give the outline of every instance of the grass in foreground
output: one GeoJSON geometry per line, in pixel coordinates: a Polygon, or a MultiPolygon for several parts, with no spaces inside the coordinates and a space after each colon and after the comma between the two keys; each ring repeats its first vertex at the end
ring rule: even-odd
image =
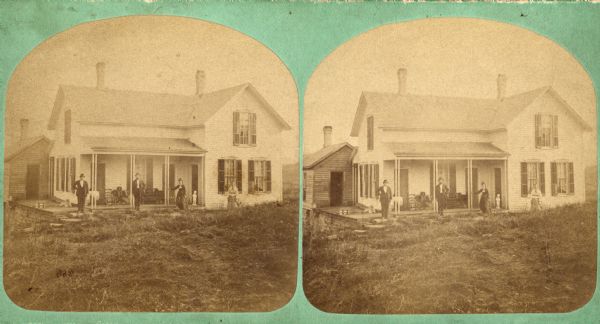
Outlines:
{"type": "Polygon", "coordinates": [[[454,216],[448,221],[440,222],[432,218],[423,217],[399,218],[396,226],[370,230],[359,234],[351,229],[326,230],[320,233],[304,233],[304,287],[306,295],[313,305],[324,311],[338,313],[436,313],[567,312],[577,309],[589,301],[595,291],[596,265],[596,202],[548,210],[536,215],[525,214],[492,216],[474,220],[474,215],[454,216]]]}
{"type": "Polygon", "coordinates": [[[14,303],[27,309],[65,311],[268,311],[284,306],[295,292],[297,264],[297,205],[269,205],[243,208],[238,214],[228,215],[224,211],[210,212],[197,212],[175,216],[165,213],[142,212],[134,215],[129,211],[116,214],[95,214],[93,220],[80,223],[67,223],[61,227],[53,227],[50,223],[59,223],[56,219],[17,209],[5,214],[4,277],[5,290],[14,303]]]}

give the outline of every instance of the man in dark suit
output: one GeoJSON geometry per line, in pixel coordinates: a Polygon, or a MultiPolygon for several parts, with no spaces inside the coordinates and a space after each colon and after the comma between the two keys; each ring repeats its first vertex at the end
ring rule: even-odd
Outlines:
{"type": "Polygon", "coordinates": [[[384,185],[380,187],[377,191],[377,195],[380,201],[381,205],[382,217],[385,219],[389,218],[388,217],[389,206],[391,199],[392,201],[392,193],[391,189],[388,185],[388,181],[384,179],[383,184],[384,185]]]}
{"type": "Polygon", "coordinates": [[[141,199],[143,188],[143,184],[139,178],[139,173],[135,173],[135,178],[132,183],[132,194],[133,192],[135,210],[139,210],[140,209],[141,199]]]}
{"type": "Polygon", "coordinates": [[[73,188],[72,188],[77,197],[78,203],[77,201],[78,209],[77,213],[83,213],[84,211],[84,206],[86,198],[89,192],[89,190],[88,183],[84,180],[85,178],[84,173],[80,174],[80,179],[73,184],[73,188]]]}
{"type": "Polygon", "coordinates": [[[444,184],[444,179],[440,177],[438,180],[438,184],[436,186],[435,190],[436,190],[435,194],[436,200],[438,204],[438,215],[443,216],[444,209],[446,209],[447,201],[447,196],[449,191],[448,187],[444,184]]]}

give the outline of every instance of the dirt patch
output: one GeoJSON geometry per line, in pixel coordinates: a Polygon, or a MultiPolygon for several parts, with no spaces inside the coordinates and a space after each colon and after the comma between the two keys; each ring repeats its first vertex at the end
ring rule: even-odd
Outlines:
{"type": "Polygon", "coordinates": [[[537,214],[497,215],[475,220],[475,215],[451,218],[446,222],[432,222],[414,218],[399,218],[393,226],[362,232],[332,229],[318,233],[304,232],[304,292],[312,304],[324,311],[338,313],[428,313],[569,312],[587,303],[593,294],[596,282],[596,203],[592,202],[581,205],[572,205],[550,210],[537,214]]]}
{"type": "Polygon", "coordinates": [[[271,311],[286,304],[295,292],[297,264],[297,205],[291,204],[282,205],[270,204],[241,209],[238,213],[229,215],[225,212],[192,212],[178,215],[166,213],[160,215],[147,212],[97,213],[81,222],[61,222],[60,217],[51,217],[17,209],[5,211],[4,276],[5,291],[14,303],[27,309],[61,311],[220,311],[271,311]],[[50,226],[58,222],[63,226],[50,226]]]}

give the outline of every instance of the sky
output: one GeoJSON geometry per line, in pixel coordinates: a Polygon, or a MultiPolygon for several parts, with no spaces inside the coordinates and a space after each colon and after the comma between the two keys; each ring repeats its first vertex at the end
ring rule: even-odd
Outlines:
{"type": "MultiPolygon", "coordinates": [[[[551,86],[596,130],[596,101],[592,81],[581,65],[564,49],[549,39],[517,26],[487,20],[456,18],[418,20],[410,22],[386,25],[361,34],[341,45],[324,59],[311,76],[306,89],[304,115],[304,153],[311,153],[321,148],[323,144],[322,126],[329,125],[333,127],[333,142],[356,141],[349,134],[360,96],[363,91],[397,92],[397,68],[407,68],[407,92],[414,94],[482,98],[497,98],[497,74],[505,74],[507,78],[507,96],[516,94],[544,86],[551,86]]],[[[588,140],[589,144],[587,162],[596,164],[596,135],[593,131],[588,140]]]]}
{"type": "Polygon", "coordinates": [[[6,148],[9,152],[19,139],[19,119],[26,118],[30,119],[29,136],[47,134],[47,125],[59,84],[87,86],[96,86],[96,63],[102,61],[106,63],[105,74],[105,86],[112,89],[133,90],[190,95],[195,93],[195,70],[204,70],[206,74],[206,92],[217,90],[249,82],[253,84],[263,96],[291,126],[292,130],[284,134],[285,161],[297,162],[298,144],[298,97],[294,81],[287,68],[271,50],[255,40],[237,31],[220,25],[199,20],[176,17],[144,16],[134,16],[92,22],[76,26],[50,38],[40,44],[22,60],[15,70],[8,84],[6,112],[6,148]]]}

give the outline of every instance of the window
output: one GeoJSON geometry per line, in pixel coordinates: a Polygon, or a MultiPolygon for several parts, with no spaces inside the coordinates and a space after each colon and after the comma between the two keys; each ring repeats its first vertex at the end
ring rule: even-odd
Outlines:
{"type": "Polygon", "coordinates": [[[64,143],[66,144],[70,144],[71,142],[71,110],[67,110],[64,114],[64,124],[65,122],[64,129],[64,143]]]}
{"type": "Polygon", "coordinates": [[[368,118],[367,116],[367,149],[369,150],[373,150],[374,148],[374,121],[373,116],[369,116],[368,118]]]}
{"type": "Polygon", "coordinates": [[[521,162],[521,197],[527,197],[536,186],[542,194],[545,194],[545,179],[544,162],[521,162]]]}
{"type": "Polygon", "coordinates": [[[551,162],[551,177],[552,195],[555,196],[559,194],[574,194],[574,181],[573,162],[551,162]]]}
{"type": "Polygon", "coordinates": [[[244,112],[237,111],[233,113],[233,145],[256,145],[256,113],[244,112]]]}
{"type": "Polygon", "coordinates": [[[241,160],[229,159],[218,159],[218,191],[221,195],[227,192],[231,186],[235,185],[239,193],[242,191],[242,169],[241,160]]]}
{"type": "Polygon", "coordinates": [[[360,197],[365,198],[375,198],[376,194],[378,188],[379,168],[378,164],[365,164],[359,166],[360,182],[360,197]]]}
{"type": "Polygon", "coordinates": [[[535,142],[536,148],[558,148],[558,116],[554,115],[542,114],[535,114],[535,142]]]}
{"type": "Polygon", "coordinates": [[[262,160],[248,160],[248,187],[249,193],[270,192],[271,190],[271,162],[262,160]]]}

